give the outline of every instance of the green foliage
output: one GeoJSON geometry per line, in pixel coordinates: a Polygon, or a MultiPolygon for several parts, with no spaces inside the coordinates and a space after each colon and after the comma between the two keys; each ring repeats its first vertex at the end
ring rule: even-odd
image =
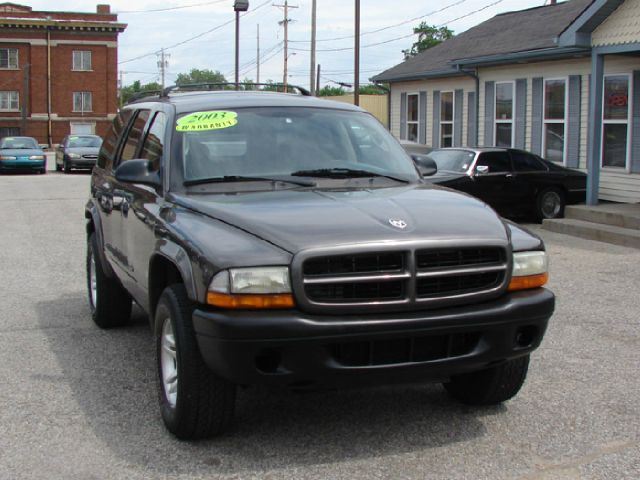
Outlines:
{"type": "Polygon", "coordinates": [[[327,85],[323,86],[318,92],[318,96],[339,96],[344,95],[347,93],[342,87],[338,87],[327,85]]]}
{"type": "Polygon", "coordinates": [[[361,85],[359,89],[360,94],[363,95],[384,95],[388,92],[381,88],[381,87],[374,84],[369,84],[365,85],[361,85]]]}
{"type": "Polygon", "coordinates": [[[430,25],[423,21],[419,26],[414,28],[414,34],[418,34],[418,39],[410,49],[402,50],[405,59],[411,58],[428,49],[438,45],[444,41],[454,37],[454,32],[447,27],[438,27],[430,25]]]}
{"type": "Polygon", "coordinates": [[[121,103],[126,104],[127,102],[134,94],[142,92],[151,92],[156,93],[161,90],[161,85],[157,82],[153,82],[142,85],[140,81],[138,80],[133,82],[133,84],[126,86],[121,89],[121,103]]]}
{"type": "Polygon", "coordinates": [[[177,75],[176,82],[177,85],[208,83],[226,83],[227,81],[221,72],[205,69],[200,69],[194,68],[188,73],[181,73],[177,75]]]}

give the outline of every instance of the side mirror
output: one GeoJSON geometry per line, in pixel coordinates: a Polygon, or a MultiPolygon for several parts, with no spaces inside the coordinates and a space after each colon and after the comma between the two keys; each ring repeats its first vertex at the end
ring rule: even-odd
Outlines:
{"type": "Polygon", "coordinates": [[[489,173],[489,168],[488,166],[480,165],[481,166],[477,166],[475,170],[476,174],[477,175],[482,176],[480,175],[485,175],[489,173]]]}
{"type": "Polygon", "coordinates": [[[418,154],[412,154],[411,157],[420,173],[424,176],[431,176],[437,173],[437,165],[435,161],[430,157],[426,155],[418,154]]]}
{"type": "Polygon", "coordinates": [[[134,159],[125,162],[119,165],[115,172],[115,176],[118,181],[126,183],[137,183],[149,185],[156,187],[161,187],[161,180],[158,171],[152,170],[152,162],[145,159],[134,159]]]}

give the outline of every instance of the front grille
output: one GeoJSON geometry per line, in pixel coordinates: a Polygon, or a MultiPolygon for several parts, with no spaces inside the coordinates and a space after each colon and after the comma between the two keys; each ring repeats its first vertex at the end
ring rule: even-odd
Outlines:
{"type": "Polygon", "coordinates": [[[508,267],[506,250],[502,247],[484,247],[436,248],[385,252],[367,252],[336,255],[315,255],[304,260],[300,267],[302,275],[302,289],[303,303],[312,306],[356,307],[365,305],[390,306],[402,304],[409,307],[426,308],[428,303],[435,307],[445,305],[454,299],[460,304],[460,298],[468,298],[471,303],[483,296],[489,296],[499,291],[506,283],[508,267]]]}
{"type": "Polygon", "coordinates": [[[469,333],[377,340],[340,343],[328,345],[328,349],[333,359],[341,365],[352,367],[377,366],[435,361],[469,354],[475,349],[479,341],[480,333],[469,333]]]}
{"type": "Polygon", "coordinates": [[[88,159],[97,159],[98,157],[98,155],[94,154],[86,154],[81,156],[83,157],[81,158],[88,159]]]}

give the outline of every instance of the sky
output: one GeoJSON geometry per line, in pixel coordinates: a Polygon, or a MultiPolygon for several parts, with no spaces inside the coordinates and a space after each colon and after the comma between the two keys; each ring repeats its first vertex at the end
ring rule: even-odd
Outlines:
{"type": "MultiPolygon", "coordinates": [[[[118,13],[118,21],[129,25],[119,38],[119,71],[123,72],[124,86],[140,79],[143,84],[159,80],[157,52],[163,47],[169,56],[166,84],[173,84],[177,74],[187,72],[192,68],[219,70],[231,82],[234,78],[234,51],[235,28],[233,0],[175,0],[171,1],[143,0],[115,0],[92,3],[74,0],[39,1],[17,0],[38,10],[95,11],[96,3],[110,3],[112,12],[118,13]]],[[[416,38],[411,29],[422,21],[439,26],[446,26],[458,34],[500,13],[542,6],[546,0],[440,0],[436,1],[392,0],[361,0],[361,82],[403,61],[402,49],[410,48],[416,38]]],[[[261,65],[260,80],[281,82],[283,78],[283,28],[279,24],[284,18],[283,9],[275,6],[285,0],[250,0],[250,10],[240,18],[240,77],[256,81],[257,34],[258,24],[260,31],[261,65]]],[[[352,83],[354,60],[354,2],[341,0],[317,0],[317,63],[321,65],[321,85],[333,85],[337,82],[352,83]]],[[[289,83],[309,87],[310,76],[311,0],[290,0],[289,18],[289,83]]]]}

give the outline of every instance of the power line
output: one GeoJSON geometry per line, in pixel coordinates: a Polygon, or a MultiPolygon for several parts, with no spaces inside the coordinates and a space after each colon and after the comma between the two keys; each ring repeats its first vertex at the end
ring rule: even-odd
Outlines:
{"type": "MultiPolygon", "coordinates": [[[[280,48],[279,48],[270,55],[267,57],[260,60],[263,65],[276,56],[281,52],[284,50],[284,46],[280,44],[280,48]]],[[[241,73],[241,75],[244,75],[248,73],[253,68],[252,64],[249,68],[245,68],[241,73]]]]}
{"type": "Polygon", "coordinates": [[[144,10],[117,11],[116,14],[130,14],[145,13],[162,12],[183,9],[216,4],[227,2],[229,0],[217,0],[213,1],[201,3],[182,6],[170,7],[154,9],[144,10]]]}
{"type": "MultiPolygon", "coordinates": [[[[435,15],[455,6],[462,4],[469,0],[459,0],[454,3],[447,6],[420,16],[388,26],[383,27],[370,31],[362,32],[360,36],[368,35],[376,33],[417,21],[432,15],[435,15]]],[[[315,40],[318,42],[323,42],[340,40],[353,39],[353,35],[321,39],[315,40]]],[[[291,43],[309,43],[311,40],[290,40],[291,43]]]]}
{"type": "MultiPolygon", "coordinates": [[[[283,42],[281,41],[266,49],[260,53],[260,61],[263,62],[266,60],[263,58],[270,54],[276,49],[278,49],[278,54],[282,49],[283,42]]],[[[256,58],[246,62],[240,66],[240,71],[246,72],[252,69],[257,63],[258,59],[256,58]]],[[[233,72],[227,74],[229,77],[233,72]]]]}
{"type": "MultiPolygon", "coordinates": [[[[235,18],[233,18],[228,21],[218,25],[206,31],[189,38],[177,43],[164,48],[166,50],[172,49],[190,42],[222,28],[226,26],[235,22],[235,18]]],[[[158,50],[119,62],[117,64],[124,64],[154,55],[156,55],[158,50]]],[[[258,10],[263,7],[270,3],[270,0],[266,0],[266,1],[258,6],[252,10],[240,15],[243,17],[258,10]]]]}
{"type": "MultiPolygon", "coordinates": [[[[459,20],[463,19],[480,12],[505,1],[506,0],[497,0],[490,4],[461,16],[458,17],[436,26],[436,28],[442,27],[459,20]]],[[[379,42],[363,45],[362,48],[368,48],[385,44],[413,37],[415,33],[409,34],[379,42]]],[[[339,48],[320,49],[317,51],[327,52],[347,51],[355,49],[353,47],[341,47],[339,48]]],[[[304,49],[291,47],[290,50],[310,52],[310,49],[304,49]]]]}

